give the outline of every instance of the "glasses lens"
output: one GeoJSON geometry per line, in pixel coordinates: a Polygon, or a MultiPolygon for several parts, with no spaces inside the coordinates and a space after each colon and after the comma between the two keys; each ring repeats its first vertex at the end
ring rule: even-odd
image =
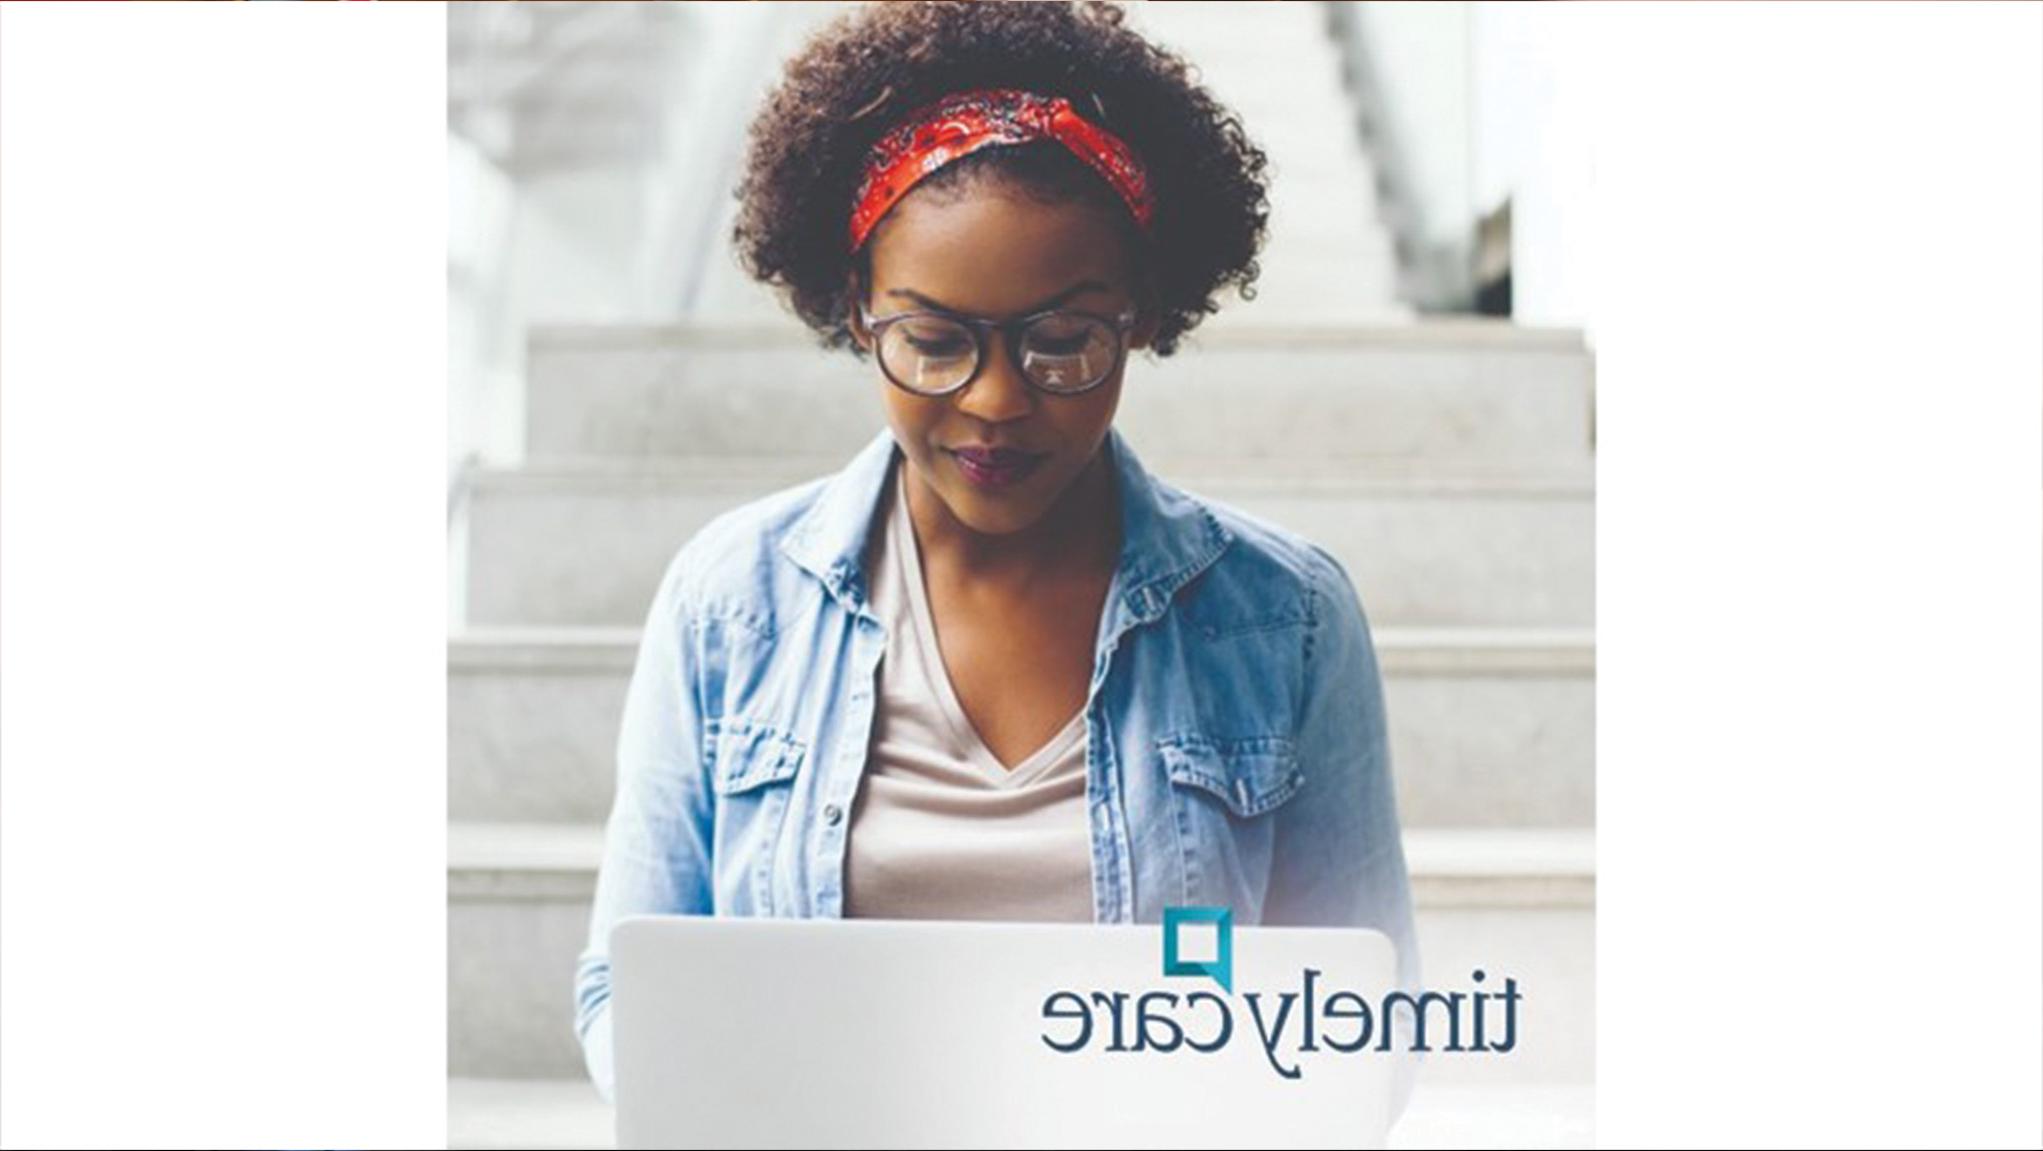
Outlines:
{"type": "Polygon", "coordinates": [[[941,392],[956,387],[972,374],[977,354],[977,344],[969,328],[944,318],[935,316],[908,317],[888,327],[878,346],[883,366],[893,379],[910,389],[927,392],[941,392]]]}
{"type": "Polygon", "coordinates": [[[1112,325],[1095,318],[1074,314],[1051,314],[1030,325],[1022,339],[1021,360],[1028,377],[1037,387],[1054,392],[1080,391],[1095,385],[1112,371],[1118,350],[1118,336],[1112,325]]]}

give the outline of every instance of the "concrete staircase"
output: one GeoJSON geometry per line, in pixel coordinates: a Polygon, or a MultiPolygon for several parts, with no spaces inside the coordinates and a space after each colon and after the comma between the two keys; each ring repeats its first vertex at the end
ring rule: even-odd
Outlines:
{"type": "MultiPolygon", "coordinates": [[[[1428,979],[1464,984],[1472,967],[1517,978],[1524,997],[1518,1054],[1509,1060],[1431,1060],[1397,1140],[1400,1146],[1589,1146],[1594,1065],[1594,368],[1578,334],[1466,320],[1417,322],[1396,297],[1397,269],[1374,213],[1369,159],[1347,126],[1335,52],[1319,25],[1319,5],[1139,4],[1136,21],[1189,55],[1273,154],[1276,208],[1261,297],[1226,309],[1170,361],[1131,361],[1118,424],[1154,470],[1185,488],[1295,528],[1327,544],[1354,574],[1376,635],[1392,724],[1392,747],[1428,979]]],[[[571,1025],[572,960],[584,940],[623,692],[645,610],[663,562],[709,516],[747,498],[836,469],[883,424],[877,384],[859,362],[816,353],[805,334],[721,268],[709,276],[708,315],[670,327],[544,327],[529,334],[523,459],[469,472],[454,525],[465,603],[449,648],[449,972],[450,1146],[608,1147],[610,1115],[585,1084],[571,1025]]]]}
{"type": "MultiPolygon", "coordinates": [[[[1443,1148],[1447,1149],[1593,1147],[1593,1088],[1585,1083],[1486,1088],[1429,1085],[1416,1094],[1388,1144],[1394,1149],[1443,1148]]],[[[460,1148],[544,1151],[612,1147],[612,1111],[586,1082],[570,1080],[465,1079],[453,1081],[450,1091],[450,1146],[460,1148]]]]}

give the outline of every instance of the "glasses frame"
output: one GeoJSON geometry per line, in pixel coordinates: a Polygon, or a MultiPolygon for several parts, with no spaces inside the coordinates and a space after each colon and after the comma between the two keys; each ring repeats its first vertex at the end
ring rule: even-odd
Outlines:
{"type": "Polygon", "coordinates": [[[1113,316],[1075,308],[1054,307],[1003,321],[932,308],[875,316],[861,300],[858,306],[861,323],[871,335],[873,355],[887,381],[918,397],[940,398],[956,394],[978,379],[987,361],[987,342],[990,332],[998,330],[1005,336],[1008,356],[1022,379],[1034,390],[1050,396],[1065,397],[1084,394],[1107,382],[1126,361],[1128,332],[1135,326],[1138,310],[1132,306],[1113,316]],[[1081,388],[1061,390],[1046,388],[1032,380],[1020,357],[1021,338],[1033,324],[1055,316],[1076,316],[1104,323],[1114,332],[1115,348],[1113,363],[1095,380],[1081,388]],[[960,324],[972,333],[975,349],[973,367],[960,382],[942,390],[932,391],[910,386],[894,375],[880,350],[883,345],[886,330],[897,322],[918,318],[940,318],[960,324]]]}

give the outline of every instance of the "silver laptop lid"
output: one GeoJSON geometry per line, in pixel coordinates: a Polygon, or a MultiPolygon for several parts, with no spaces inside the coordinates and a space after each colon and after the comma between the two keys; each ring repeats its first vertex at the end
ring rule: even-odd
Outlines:
{"type": "Polygon", "coordinates": [[[619,1147],[1382,1146],[1394,1064],[1408,1035],[1383,1036],[1384,994],[1394,988],[1394,947],[1383,933],[1361,929],[1233,927],[1222,909],[1175,909],[1165,925],[1082,925],[639,916],[621,920],[612,934],[612,996],[619,1147]]]}

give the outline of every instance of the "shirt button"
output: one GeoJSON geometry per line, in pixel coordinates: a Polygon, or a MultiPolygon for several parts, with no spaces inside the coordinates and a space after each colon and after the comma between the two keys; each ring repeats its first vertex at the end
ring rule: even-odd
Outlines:
{"type": "Polygon", "coordinates": [[[825,804],[823,811],[823,816],[826,824],[832,826],[839,824],[842,818],[842,809],[835,803],[825,804]]]}

